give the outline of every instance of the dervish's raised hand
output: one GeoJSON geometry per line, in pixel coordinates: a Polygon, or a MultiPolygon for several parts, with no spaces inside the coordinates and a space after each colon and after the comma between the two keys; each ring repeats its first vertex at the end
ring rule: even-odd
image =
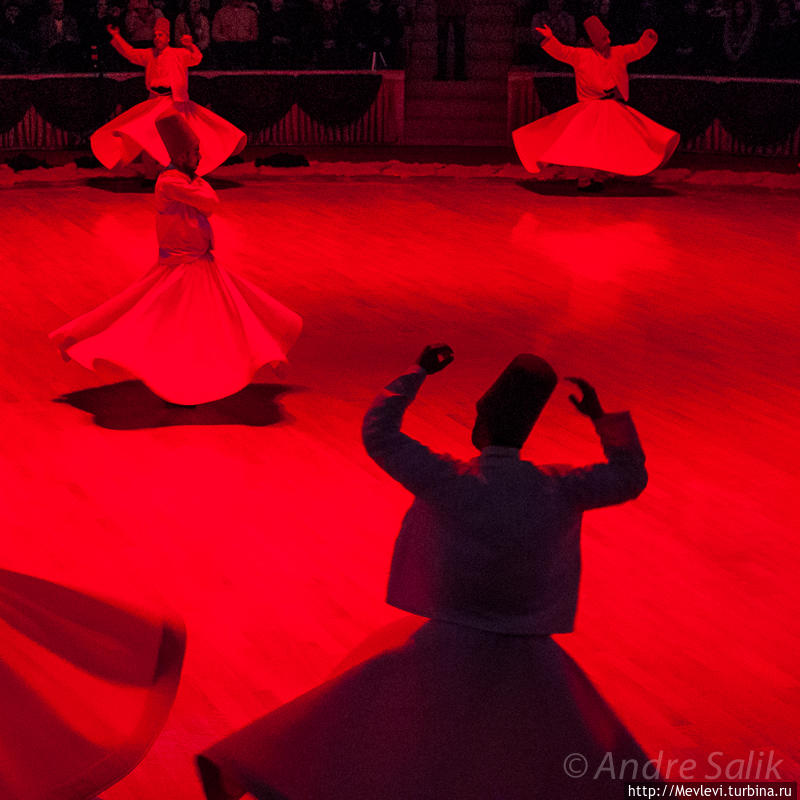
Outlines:
{"type": "Polygon", "coordinates": [[[185,47],[191,47],[193,43],[192,35],[188,34],[181,35],[181,45],[185,47]]]}
{"type": "Polygon", "coordinates": [[[543,38],[547,39],[553,37],[552,29],[546,24],[535,28],[536,32],[540,34],[543,38]]]}
{"type": "Polygon", "coordinates": [[[569,399],[578,411],[593,420],[600,418],[605,413],[599,401],[596,391],[586,380],[576,377],[568,377],[567,380],[575,384],[582,391],[582,396],[579,400],[576,395],[570,395],[569,399]]]}
{"type": "Polygon", "coordinates": [[[454,353],[452,349],[449,345],[442,343],[438,343],[426,346],[418,358],[416,363],[428,374],[433,374],[442,370],[454,360],[454,353]]]}
{"type": "Polygon", "coordinates": [[[106,27],[107,32],[113,37],[119,36],[119,28],[110,24],[107,24],[106,27]]]}
{"type": "Polygon", "coordinates": [[[658,36],[655,30],[651,29],[647,29],[642,33],[642,37],[645,41],[654,43],[655,45],[658,41],[658,36]]]}

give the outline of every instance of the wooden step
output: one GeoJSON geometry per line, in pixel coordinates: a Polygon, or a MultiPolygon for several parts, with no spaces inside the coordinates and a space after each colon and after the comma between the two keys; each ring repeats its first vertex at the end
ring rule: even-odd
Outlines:
{"type": "MultiPolygon", "coordinates": [[[[505,61],[500,62],[495,61],[471,59],[467,58],[466,71],[470,79],[491,80],[507,79],[509,67],[509,62],[505,61]]],[[[435,55],[427,57],[412,57],[407,73],[407,79],[413,80],[417,79],[428,80],[432,79],[437,69],[437,59],[435,55]]]]}
{"type": "MultiPolygon", "coordinates": [[[[507,3],[475,6],[468,14],[466,20],[468,31],[470,26],[485,23],[504,23],[510,32],[516,20],[516,11],[507,3]]],[[[415,12],[415,23],[436,21],[436,7],[431,4],[417,5],[415,12]]]]}
{"type": "MultiPolygon", "coordinates": [[[[485,41],[468,38],[466,42],[466,53],[467,61],[486,61],[503,62],[510,65],[514,50],[512,40],[502,41],[485,41]]],[[[436,39],[426,40],[415,40],[411,44],[411,67],[415,60],[421,58],[435,58],[437,54],[437,44],[436,39]]],[[[453,43],[451,38],[449,45],[449,51],[452,56],[453,43]]]]}
{"type": "MultiPolygon", "coordinates": [[[[467,40],[496,41],[513,41],[513,31],[505,20],[494,22],[486,22],[479,25],[468,22],[466,34],[467,40]]],[[[437,41],[437,26],[434,20],[418,21],[413,30],[413,41],[437,41]]]]}
{"type": "Polygon", "coordinates": [[[471,79],[466,81],[436,81],[428,79],[415,79],[407,77],[405,95],[407,101],[418,99],[453,99],[453,100],[498,98],[507,96],[507,78],[494,80],[471,79]]]}
{"type": "Polygon", "coordinates": [[[489,120],[505,120],[507,113],[507,104],[506,97],[498,99],[479,99],[475,98],[453,99],[422,98],[413,100],[407,99],[406,106],[406,120],[414,118],[424,118],[458,120],[470,120],[474,119],[489,120]]]}
{"type": "MultiPolygon", "coordinates": [[[[466,18],[466,68],[469,81],[432,81],[437,69],[436,3],[425,0],[416,6],[411,42],[409,64],[406,74],[406,112],[404,140],[407,144],[434,145],[502,146],[507,144],[507,75],[514,56],[513,32],[516,8],[510,0],[475,4],[466,18]]],[[[453,38],[451,33],[448,49],[448,68],[453,69],[453,38]]]]}
{"type": "Polygon", "coordinates": [[[507,144],[507,133],[505,121],[487,120],[455,121],[444,119],[420,119],[412,118],[406,120],[404,135],[405,145],[432,145],[499,146],[507,144]]]}

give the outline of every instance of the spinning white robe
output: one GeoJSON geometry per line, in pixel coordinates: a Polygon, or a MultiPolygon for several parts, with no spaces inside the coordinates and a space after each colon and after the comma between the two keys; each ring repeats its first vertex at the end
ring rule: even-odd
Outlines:
{"type": "Polygon", "coordinates": [[[387,596],[390,604],[432,618],[408,639],[391,642],[389,648],[213,745],[199,757],[198,764],[208,800],[237,797],[224,788],[235,786],[261,800],[411,800],[567,800],[622,800],[626,795],[622,781],[598,769],[607,755],[642,766],[648,758],[576,664],[547,634],[573,629],[580,568],[580,523],[583,510],[622,502],[639,494],[647,482],[643,453],[629,414],[608,414],[595,423],[609,461],[581,468],[541,467],[520,460],[516,448],[488,447],[469,464],[434,453],[400,431],[403,414],[422,384],[425,375],[418,366],[389,384],[364,417],[364,441],[371,458],[416,496],[396,542],[387,596]],[[583,778],[570,774],[570,755],[578,753],[587,760],[583,778]]]}
{"type": "Polygon", "coordinates": [[[183,623],[79,592],[44,580],[0,569],[0,796],[5,800],[91,800],[129,772],[141,760],[164,724],[177,691],[185,644],[183,623]]]}
{"type": "Polygon", "coordinates": [[[50,334],[51,338],[65,355],[90,369],[103,360],[119,366],[143,381],[153,392],[173,403],[191,405],[212,401],[236,393],[247,385],[260,367],[286,361],[286,354],[299,335],[303,323],[300,317],[251,283],[220,268],[213,257],[213,233],[207,217],[218,205],[217,195],[205,179],[189,177],[173,167],[161,173],[156,185],[157,225],[159,252],[157,264],[137,282],[115,297],[50,334]]]}
{"type": "Polygon", "coordinates": [[[569,47],[550,37],[542,42],[543,49],[555,59],[569,64],[574,68],[578,102],[560,111],[541,118],[515,130],[512,135],[515,147],[524,167],[531,173],[540,172],[540,164],[554,164],[595,169],[625,175],[644,175],[664,164],[671,157],[679,142],[679,134],[659,124],[627,105],[629,94],[628,64],[647,55],[656,43],[643,37],[634,44],[611,47],[607,58],[591,47],[569,47]]]}
{"type": "Polygon", "coordinates": [[[240,153],[246,143],[246,135],[234,125],[200,105],[191,101],[188,95],[188,68],[201,62],[202,54],[198,48],[179,48],[167,47],[159,54],[153,48],[139,49],[131,46],[117,34],[112,39],[112,45],[130,62],[145,67],[145,82],[148,90],[159,87],[171,89],[171,95],[161,96],[151,91],[151,98],[129,109],[97,130],[90,138],[91,148],[98,160],[109,169],[130,163],[144,150],[163,166],[170,164],[170,158],[155,126],[155,119],[173,110],[182,114],[200,141],[201,159],[196,174],[203,175],[209,173],[231,156],[240,153]]]}

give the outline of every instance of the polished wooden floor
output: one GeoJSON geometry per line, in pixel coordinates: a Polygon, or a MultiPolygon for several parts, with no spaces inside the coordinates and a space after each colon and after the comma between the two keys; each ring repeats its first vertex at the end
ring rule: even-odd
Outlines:
{"type": "MultiPolygon", "coordinates": [[[[407,430],[436,448],[469,458],[473,402],[514,353],[530,350],[548,357],[562,376],[581,375],[593,382],[608,410],[631,408],[648,456],[650,486],[635,503],[586,515],[584,530],[585,570],[576,632],[560,638],[654,757],[697,760],[696,778],[722,765],[774,751],[783,778],[799,778],[800,671],[797,444],[800,415],[798,329],[800,198],[790,192],[629,184],[600,196],[576,196],[569,187],[500,180],[323,178],[220,185],[223,207],[215,220],[219,263],[254,281],[303,316],[306,325],[287,372],[224,402],[194,409],[167,408],[138,386],[63,363],[47,342],[47,332],[119,291],[146,269],[154,257],[152,198],[130,182],[98,181],[86,186],[21,188],[0,192],[2,275],[0,301],[1,529],[5,567],[170,608],[185,618],[190,635],[183,682],[167,727],[142,765],[103,796],[109,800],[200,800],[191,755],[231,730],[323,680],[362,639],[401,615],[382,603],[391,545],[410,497],[369,461],[360,445],[359,421],[374,392],[408,365],[428,341],[447,341],[457,352],[454,365],[428,381],[408,418],[407,430]]],[[[558,389],[525,450],[530,459],[583,462],[601,455],[591,428],[570,406],[565,385],[558,389]]]]}

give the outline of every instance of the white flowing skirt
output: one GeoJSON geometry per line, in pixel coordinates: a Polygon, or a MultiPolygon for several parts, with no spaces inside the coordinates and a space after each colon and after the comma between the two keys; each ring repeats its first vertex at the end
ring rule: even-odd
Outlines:
{"type": "Polygon", "coordinates": [[[285,362],[288,351],[299,336],[303,321],[298,315],[249,282],[222,269],[210,254],[179,265],[157,264],[138,281],[94,310],[77,318],[51,333],[50,337],[66,356],[92,370],[102,361],[117,365],[141,380],[154,392],[167,401],[189,405],[213,401],[234,394],[246,386],[261,366],[285,362]]]}
{"type": "Polygon", "coordinates": [[[178,687],[186,637],[182,624],[18,573],[0,569],[0,787],[2,800],[90,800],[127,774],[142,759],[166,720],[178,687]]]}
{"type": "Polygon", "coordinates": [[[208,800],[225,800],[238,795],[223,788],[236,786],[262,800],[443,800],[614,800],[625,796],[622,782],[610,777],[607,753],[615,760],[630,759],[641,766],[648,758],[574,661],[550,638],[495,634],[431,620],[404,643],[367,660],[215,744],[198,757],[198,766],[208,800]],[[586,758],[587,774],[577,778],[582,762],[586,758]]]}
{"type": "Polygon", "coordinates": [[[108,169],[129,164],[144,150],[164,167],[170,163],[170,158],[155,126],[155,119],[173,109],[181,113],[200,140],[201,159],[197,171],[197,175],[205,175],[219,166],[227,159],[243,150],[246,143],[246,134],[221,117],[193,101],[176,102],[170,97],[156,97],[132,107],[97,130],[90,138],[91,149],[98,160],[108,169]]]}
{"type": "Polygon", "coordinates": [[[677,147],[680,137],[678,133],[660,125],[624,103],[609,99],[581,101],[553,114],[543,117],[515,130],[512,135],[517,153],[524,167],[531,173],[540,172],[540,164],[552,164],[595,169],[628,176],[643,176],[667,162],[677,147]]]}

